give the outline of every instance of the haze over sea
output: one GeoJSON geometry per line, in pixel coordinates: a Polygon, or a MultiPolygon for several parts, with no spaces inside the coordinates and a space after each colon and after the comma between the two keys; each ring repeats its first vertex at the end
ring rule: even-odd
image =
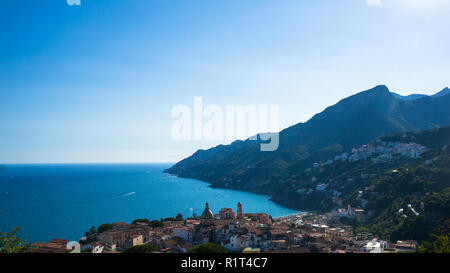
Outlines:
{"type": "Polygon", "coordinates": [[[78,241],[91,226],[121,221],[130,222],[138,218],[157,219],[174,216],[180,212],[186,217],[192,216],[194,212],[199,215],[203,211],[205,201],[209,201],[211,209],[215,214],[223,207],[229,207],[236,211],[236,203],[242,201],[244,212],[266,212],[275,217],[294,213],[295,211],[271,202],[268,196],[233,190],[210,188],[208,183],[192,179],[186,179],[167,175],[162,172],[171,164],[41,164],[37,165],[0,165],[0,231],[11,231],[13,227],[21,227],[20,237],[32,242],[50,240],[54,238],[63,238],[78,241]]]}

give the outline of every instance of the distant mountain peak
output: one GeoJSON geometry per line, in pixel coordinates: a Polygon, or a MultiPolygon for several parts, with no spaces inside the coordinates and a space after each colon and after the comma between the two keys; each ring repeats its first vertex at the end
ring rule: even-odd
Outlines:
{"type": "Polygon", "coordinates": [[[379,85],[373,88],[356,94],[356,95],[349,97],[350,101],[354,101],[355,99],[359,100],[363,100],[368,102],[391,101],[393,97],[392,93],[391,93],[386,85],[379,85]]]}
{"type": "Polygon", "coordinates": [[[361,93],[368,93],[382,95],[390,97],[392,96],[392,94],[389,89],[386,85],[378,85],[373,88],[361,93]]]}
{"type": "Polygon", "coordinates": [[[447,87],[446,87],[441,91],[432,96],[433,97],[440,97],[445,96],[449,94],[450,94],[450,89],[447,87]]]}
{"type": "Polygon", "coordinates": [[[358,93],[355,95],[359,95],[376,94],[385,94],[390,93],[389,88],[385,85],[378,85],[374,87],[365,91],[358,93]]]}
{"type": "Polygon", "coordinates": [[[389,92],[389,88],[385,85],[378,85],[372,89],[370,90],[378,91],[389,92]]]}

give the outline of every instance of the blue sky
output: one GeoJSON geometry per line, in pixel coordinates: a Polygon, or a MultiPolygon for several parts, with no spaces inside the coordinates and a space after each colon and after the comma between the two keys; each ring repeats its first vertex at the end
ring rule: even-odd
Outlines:
{"type": "Polygon", "coordinates": [[[192,105],[193,96],[202,96],[205,104],[280,104],[280,124],[282,128],[308,119],[317,112],[345,97],[380,84],[386,84],[391,90],[401,94],[418,93],[433,94],[450,85],[450,56],[448,52],[450,41],[450,0],[323,0],[311,1],[289,0],[228,0],[224,1],[168,0],[81,0],[81,5],[69,6],[65,0],[38,1],[34,0],[2,1],[0,16],[0,163],[143,162],[174,162],[192,154],[197,148],[206,148],[220,143],[212,141],[173,141],[170,136],[170,128],[173,122],[170,113],[173,106],[179,104],[192,105]]]}

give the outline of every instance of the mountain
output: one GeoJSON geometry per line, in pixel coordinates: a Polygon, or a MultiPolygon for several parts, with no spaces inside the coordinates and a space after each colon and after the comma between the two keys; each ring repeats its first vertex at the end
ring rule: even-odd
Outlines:
{"type": "Polygon", "coordinates": [[[426,97],[429,95],[419,94],[413,94],[405,96],[404,96],[396,93],[392,93],[396,98],[408,101],[411,101],[422,98],[426,97]]]}
{"type": "Polygon", "coordinates": [[[442,127],[437,129],[396,134],[381,137],[350,152],[346,158],[337,157],[291,176],[285,178],[274,187],[271,194],[275,200],[284,204],[310,210],[326,212],[349,205],[366,210],[364,221],[349,221],[357,231],[368,231],[393,241],[411,239],[420,240],[428,240],[430,232],[438,233],[438,228],[446,228],[447,233],[450,229],[450,212],[450,127],[442,127]],[[418,150],[419,154],[411,153],[418,150]]]}
{"type": "Polygon", "coordinates": [[[235,142],[229,145],[222,145],[206,150],[200,150],[165,171],[183,177],[194,178],[209,182],[215,187],[221,187],[252,191],[259,193],[270,194],[280,181],[305,169],[311,167],[313,163],[328,159],[362,145],[380,136],[409,131],[417,131],[450,125],[450,96],[447,88],[434,96],[428,96],[410,101],[397,98],[386,86],[380,85],[372,89],[364,91],[344,99],[329,107],[306,122],[297,124],[280,132],[280,145],[278,150],[273,152],[260,152],[259,142],[248,140],[235,142]]]}
{"type": "MultiPolygon", "coordinates": [[[[411,101],[426,97],[430,97],[428,95],[420,94],[413,94],[405,96],[392,92],[393,95],[398,99],[404,100],[407,101],[411,101]]],[[[430,96],[433,97],[437,97],[444,96],[450,94],[450,89],[447,87],[441,91],[433,95],[430,96]]]]}
{"type": "Polygon", "coordinates": [[[447,87],[445,88],[441,91],[432,96],[433,97],[440,97],[445,96],[450,94],[450,89],[447,87]]]}

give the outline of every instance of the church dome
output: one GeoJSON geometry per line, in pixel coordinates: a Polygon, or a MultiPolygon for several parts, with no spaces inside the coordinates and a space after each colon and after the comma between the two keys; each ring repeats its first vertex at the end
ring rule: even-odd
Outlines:
{"type": "Polygon", "coordinates": [[[207,201],[205,208],[205,209],[201,215],[201,219],[214,219],[214,215],[212,211],[209,209],[209,205],[207,201]]]}

